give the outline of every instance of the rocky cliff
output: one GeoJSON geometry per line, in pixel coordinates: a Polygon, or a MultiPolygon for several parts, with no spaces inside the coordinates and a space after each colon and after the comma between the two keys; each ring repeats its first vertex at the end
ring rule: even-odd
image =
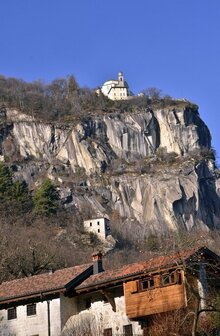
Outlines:
{"type": "Polygon", "coordinates": [[[186,105],[185,107],[149,110],[148,108],[130,113],[112,113],[83,118],[78,124],[64,124],[47,123],[35,120],[31,117],[20,113],[16,110],[5,108],[1,110],[0,139],[0,156],[2,161],[7,161],[12,165],[17,178],[23,178],[33,187],[43,177],[47,175],[59,185],[61,195],[66,206],[71,206],[81,211],[89,203],[96,213],[102,214],[117,210],[130,227],[134,221],[142,234],[146,231],[164,231],[181,227],[189,230],[196,227],[206,230],[220,227],[220,205],[218,172],[215,167],[214,160],[210,155],[211,138],[208,128],[201,119],[196,109],[186,105]]]}

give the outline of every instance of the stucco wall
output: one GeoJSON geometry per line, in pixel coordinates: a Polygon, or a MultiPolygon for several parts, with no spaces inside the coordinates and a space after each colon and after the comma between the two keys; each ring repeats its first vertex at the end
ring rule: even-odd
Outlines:
{"type": "MultiPolygon", "coordinates": [[[[116,312],[112,311],[112,306],[101,298],[99,294],[94,295],[91,298],[91,304],[90,308],[86,309],[85,305],[86,297],[78,297],[77,301],[78,311],[81,316],[85,313],[91,313],[95,318],[98,329],[101,331],[100,335],[103,335],[103,330],[108,328],[112,328],[113,335],[123,334],[123,326],[127,325],[132,324],[133,332],[134,335],[143,335],[143,332],[138,322],[131,322],[126,315],[125,310],[125,302],[124,297],[121,292],[121,289],[117,290],[119,291],[114,293],[115,296],[116,312]]],[[[67,324],[71,328],[74,320],[74,316],[69,319],[67,324]]],[[[75,305],[74,299],[72,299],[75,305]]]]}
{"type": "Polygon", "coordinates": [[[96,234],[101,239],[106,239],[106,236],[110,233],[107,229],[109,221],[105,218],[96,218],[98,219],[85,220],[84,223],[84,229],[88,232],[92,232],[96,234]],[[92,223],[92,226],[89,224],[92,223]]]}
{"type": "Polygon", "coordinates": [[[127,99],[128,97],[128,89],[125,85],[123,80],[121,81],[117,80],[119,81],[112,80],[114,81],[108,81],[104,83],[101,89],[102,93],[110,98],[110,99],[115,100],[127,99]]]}
{"type": "Polygon", "coordinates": [[[60,298],[60,302],[61,320],[61,328],[62,330],[64,326],[68,319],[73,315],[77,314],[78,310],[77,305],[77,299],[75,298],[71,298],[65,297],[65,296],[61,294],[60,298]]]}
{"type": "Polygon", "coordinates": [[[113,334],[123,334],[123,326],[125,325],[132,324],[133,330],[133,334],[142,335],[142,331],[140,325],[136,322],[132,322],[130,321],[125,313],[125,303],[124,296],[120,296],[122,297],[117,297],[115,298],[116,308],[116,312],[113,311],[111,306],[110,303],[105,303],[104,301],[100,301],[92,303],[90,308],[89,311],[96,315],[97,319],[98,319],[103,330],[107,328],[112,328],[113,334]]]}
{"type": "MultiPolygon", "coordinates": [[[[17,307],[17,318],[12,320],[7,320],[7,310],[2,310],[0,313],[0,336],[30,336],[35,335],[44,336],[48,336],[48,324],[47,305],[47,301],[37,303],[36,310],[37,314],[32,316],[27,316],[26,305],[17,307]]],[[[59,298],[50,301],[51,331],[51,336],[59,336],[61,328],[60,321],[60,299],[59,298]]]]}
{"type": "Polygon", "coordinates": [[[128,94],[127,89],[128,88],[122,88],[114,87],[114,89],[113,87],[108,95],[109,98],[113,100],[127,99],[128,94]]]}

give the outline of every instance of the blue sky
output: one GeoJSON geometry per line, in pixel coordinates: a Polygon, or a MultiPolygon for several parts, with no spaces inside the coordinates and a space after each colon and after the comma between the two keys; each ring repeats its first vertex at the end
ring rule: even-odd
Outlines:
{"type": "Polygon", "coordinates": [[[132,90],[136,93],[145,88],[154,86],[160,88],[165,93],[178,98],[186,97],[200,106],[200,114],[209,127],[213,138],[213,145],[220,157],[219,129],[220,119],[219,107],[220,93],[220,0],[61,0],[0,0],[1,21],[0,32],[0,74],[21,78],[28,81],[39,79],[49,81],[55,78],[73,74],[81,86],[96,87],[109,78],[116,77],[118,71],[122,70],[132,90]]]}

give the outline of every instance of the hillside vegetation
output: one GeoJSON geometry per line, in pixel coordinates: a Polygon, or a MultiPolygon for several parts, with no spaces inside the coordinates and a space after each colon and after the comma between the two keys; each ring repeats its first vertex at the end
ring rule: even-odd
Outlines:
{"type": "MultiPolygon", "coordinates": [[[[193,107],[194,105],[187,101],[174,99],[169,96],[162,96],[160,90],[153,88],[145,90],[145,95],[141,97],[135,97],[128,101],[114,101],[110,100],[102,94],[98,96],[95,91],[87,88],[80,88],[75,78],[72,75],[65,78],[54,79],[51,83],[46,84],[40,81],[35,81],[30,83],[14,78],[7,78],[0,75],[0,104],[10,107],[16,108],[23,112],[42,120],[48,121],[69,122],[77,121],[88,115],[103,113],[126,112],[132,112],[138,109],[148,108],[178,106],[189,106],[193,107]]],[[[197,108],[195,104],[195,109],[197,108]]]]}

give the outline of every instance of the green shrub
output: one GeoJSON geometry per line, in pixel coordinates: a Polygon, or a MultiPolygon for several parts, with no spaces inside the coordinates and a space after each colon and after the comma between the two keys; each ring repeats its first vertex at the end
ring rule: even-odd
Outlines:
{"type": "Polygon", "coordinates": [[[175,162],[177,158],[178,154],[174,152],[167,152],[166,148],[162,147],[158,148],[158,149],[156,153],[158,159],[162,162],[164,162],[170,164],[175,162]]]}
{"type": "Polygon", "coordinates": [[[157,236],[153,234],[151,234],[147,237],[146,241],[147,245],[147,249],[151,251],[158,251],[159,249],[159,241],[157,236]]]}

